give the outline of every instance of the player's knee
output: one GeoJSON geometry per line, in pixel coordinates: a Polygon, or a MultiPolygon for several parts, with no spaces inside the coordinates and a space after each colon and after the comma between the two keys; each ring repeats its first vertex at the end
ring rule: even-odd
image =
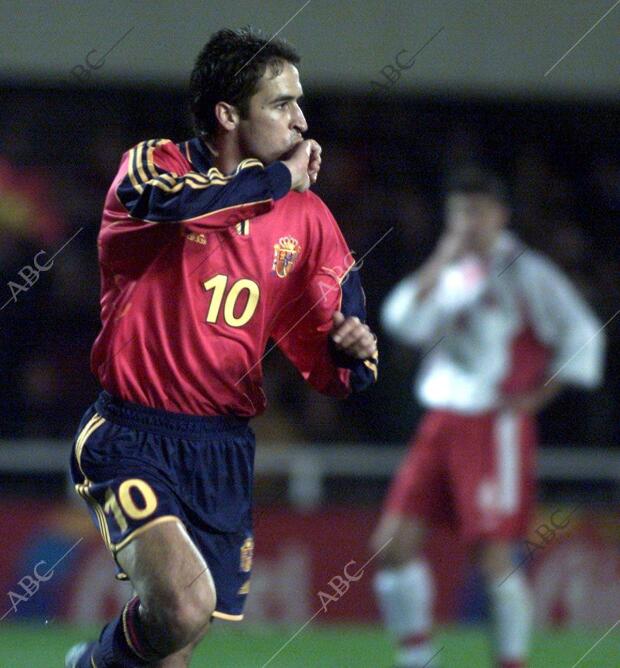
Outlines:
{"type": "Polygon", "coordinates": [[[422,547],[423,535],[422,529],[403,517],[387,517],[382,521],[372,537],[370,546],[372,553],[377,555],[378,562],[384,567],[398,567],[405,564],[417,556],[422,547]]]}
{"type": "MultiPolygon", "coordinates": [[[[399,540],[399,536],[396,534],[387,539],[391,542],[377,555],[377,560],[380,565],[384,567],[398,567],[406,562],[405,552],[399,540]]],[[[373,541],[371,546],[374,552],[381,548],[376,547],[379,541],[373,541]]]]}
{"type": "Polygon", "coordinates": [[[480,545],[475,552],[475,557],[483,577],[487,580],[492,581],[503,578],[513,568],[512,553],[512,548],[509,543],[499,542],[491,542],[480,545]]]}
{"type": "Polygon", "coordinates": [[[171,653],[176,651],[195,641],[202,635],[210,620],[215,608],[215,593],[209,585],[195,583],[185,591],[175,592],[170,592],[163,597],[156,609],[157,625],[162,631],[166,638],[167,647],[165,649],[171,653]]]}
{"type": "Polygon", "coordinates": [[[208,601],[193,599],[184,601],[179,604],[174,612],[175,621],[173,623],[181,647],[196,640],[202,633],[204,629],[209,623],[215,606],[208,601]]]}

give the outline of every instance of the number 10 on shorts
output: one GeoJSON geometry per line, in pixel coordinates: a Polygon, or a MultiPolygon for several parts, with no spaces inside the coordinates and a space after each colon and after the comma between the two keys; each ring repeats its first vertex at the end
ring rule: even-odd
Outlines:
{"type": "Polygon", "coordinates": [[[106,492],[104,508],[104,513],[113,515],[119,527],[124,533],[128,528],[127,518],[134,520],[141,520],[147,518],[156,510],[158,503],[156,494],[148,483],[140,479],[129,479],[122,482],[118,489],[118,497],[110,487],[106,492]]]}

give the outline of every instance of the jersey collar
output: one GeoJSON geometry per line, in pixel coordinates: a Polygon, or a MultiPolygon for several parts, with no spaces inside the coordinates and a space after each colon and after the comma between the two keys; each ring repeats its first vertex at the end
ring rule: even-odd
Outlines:
{"type": "Polygon", "coordinates": [[[211,167],[213,166],[209,150],[208,150],[199,137],[195,137],[187,142],[187,156],[191,164],[198,172],[206,174],[211,167]]]}

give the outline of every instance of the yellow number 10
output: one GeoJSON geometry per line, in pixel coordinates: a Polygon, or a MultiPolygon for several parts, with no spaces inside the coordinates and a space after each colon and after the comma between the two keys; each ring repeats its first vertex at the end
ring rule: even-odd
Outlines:
{"type": "Polygon", "coordinates": [[[112,513],[122,532],[128,529],[128,524],[125,515],[132,519],[137,520],[146,518],[156,510],[158,503],[157,497],[153,489],[146,481],[139,479],[129,479],[122,482],[118,490],[118,501],[115,493],[110,488],[106,491],[104,508],[104,512],[108,514],[112,513]],[[139,492],[142,501],[143,507],[138,506],[134,501],[131,495],[132,490],[139,492]]]}
{"type": "Polygon", "coordinates": [[[234,282],[224,299],[228,279],[227,275],[219,274],[203,282],[203,286],[206,291],[212,290],[213,294],[205,322],[216,323],[223,300],[224,302],[224,322],[233,327],[240,327],[246,324],[252,317],[257,307],[259,296],[259,287],[257,283],[249,279],[240,279],[234,282]],[[234,312],[235,306],[240,295],[243,290],[247,291],[247,302],[240,316],[235,316],[234,312]]]}

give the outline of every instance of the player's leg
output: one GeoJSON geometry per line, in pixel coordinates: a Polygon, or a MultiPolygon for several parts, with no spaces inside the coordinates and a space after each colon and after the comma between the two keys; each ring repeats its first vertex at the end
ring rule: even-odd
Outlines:
{"type": "Polygon", "coordinates": [[[203,635],[211,616],[234,620],[241,619],[251,571],[253,541],[251,535],[251,488],[254,436],[246,421],[233,418],[193,418],[128,404],[102,394],[96,404],[87,411],[80,425],[70,465],[77,492],[88,502],[93,520],[99,528],[107,548],[113,552],[120,567],[130,579],[138,595],[126,605],[121,615],[104,629],[94,649],[94,664],[90,664],[90,653],[70,651],[66,657],[69,668],[104,668],[152,665],[164,661],[165,668],[175,668],[190,658],[190,644],[203,635]],[[217,611],[214,582],[217,586],[217,611]],[[188,525],[188,508],[192,523],[188,525]]]}
{"type": "Polygon", "coordinates": [[[204,440],[185,444],[185,467],[176,468],[178,476],[191,483],[185,501],[191,508],[192,524],[186,526],[192,540],[180,523],[173,523],[182,533],[184,555],[179,548],[180,543],[173,533],[162,554],[162,536],[155,536],[151,542],[130,543],[115,554],[119,565],[129,576],[142,604],[144,619],[155,635],[147,639],[158,652],[176,651],[152,665],[157,668],[184,668],[189,665],[193,650],[206,632],[211,617],[235,621],[243,618],[243,608],[249,587],[254,543],[252,536],[250,492],[254,437],[246,422],[238,423],[223,419],[216,421],[217,432],[204,440]],[[171,635],[170,644],[160,642],[167,635],[171,635]],[[225,485],[217,485],[223,479],[230,481],[225,485]],[[172,626],[176,633],[169,634],[172,626]]]}
{"type": "Polygon", "coordinates": [[[532,597],[525,572],[514,563],[515,546],[511,541],[492,540],[483,542],[478,548],[478,561],[486,586],[491,608],[491,619],[493,631],[493,642],[497,659],[498,668],[525,668],[529,649],[532,621],[532,597]]]}
{"type": "Polygon", "coordinates": [[[431,640],[433,621],[434,585],[430,568],[422,552],[429,522],[434,518],[433,505],[439,506],[442,485],[439,461],[440,453],[436,446],[441,421],[438,415],[430,414],[424,419],[412,446],[390,487],[381,519],[371,539],[371,551],[376,557],[379,566],[374,585],[384,623],[397,641],[397,666],[416,668],[427,665],[435,653],[431,640]]]}
{"type": "Polygon", "coordinates": [[[88,503],[94,520],[99,528],[107,548],[115,554],[120,567],[131,580],[138,596],[129,601],[118,618],[104,628],[99,639],[81,659],[67,661],[72,668],[103,668],[121,665],[125,668],[149,665],[181,650],[194,640],[207,624],[215,607],[214,585],[204,559],[186,533],[178,498],[170,488],[169,479],[176,474],[159,461],[162,453],[174,452],[174,439],[135,430],[131,427],[112,423],[101,399],[85,413],[76,438],[71,464],[76,490],[88,503]]]}
{"type": "Polygon", "coordinates": [[[128,603],[119,617],[105,628],[93,652],[94,663],[99,668],[111,667],[120,663],[124,666],[137,666],[154,665],[168,668],[188,666],[189,651],[183,649],[204,635],[215,606],[216,597],[212,579],[204,560],[180,523],[167,522],[151,526],[116,553],[117,561],[131,580],[137,596],[128,603]]]}
{"type": "MultiPolygon", "coordinates": [[[[212,577],[204,559],[180,523],[163,523],[145,532],[117,553],[116,559],[129,577],[140,600],[140,614],[150,647],[156,649],[158,655],[167,656],[175,652],[188,653],[187,646],[198,641],[206,632],[216,603],[216,594],[212,577]]],[[[162,662],[167,668],[169,664],[162,662]]]]}
{"type": "Polygon", "coordinates": [[[201,642],[209,627],[208,625],[200,636],[200,637],[178,652],[156,663],[151,664],[151,668],[185,668],[189,667],[193,653],[198,644],[201,642]]]}
{"type": "Polygon", "coordinates": [[[452,473],[463,532],[468,543],[475,546],[475,554],[483,575],[491,607],[494,648],[498,665],[502,668],[520,668],[526,665],[529,646],[532,612],[531,596],[525,572],[518,566],[516,545],[526,534],[534,496],[534,471],[533,450],[535,439],[534,424],[530,418],[509,413],[501,413],[464,419],[471,425],[463,427],[463,433],[469,433],[466,453],[455,448],[452,473]]]}
{"type": "Polygon", "coordinates": [[[384,514],[371,540],[371,548],[374,554],[383,547],[377,558],[378,568],[374,583],[374,588],[385,626],[395,638],[397,645],[396,662],[398,666],[415,668],[426,665],[434,653],[431,638],[433,622],[434,585],[430,568],[422,553],[426,530],[423,523],[403,515],[384,514]]]}
{"type": "MultiPolygon", "coordinates": [[[[191,659],[194,651],[206,634],[210,627],[211,621],[210,621],[201,632],[197,638],[181,650],[173,654],[158,662],[150,664],[152,668],[187,668],[190,664],[191,659]]],[[[137,596],[136,591],[133,595],[137,596]]]]}

